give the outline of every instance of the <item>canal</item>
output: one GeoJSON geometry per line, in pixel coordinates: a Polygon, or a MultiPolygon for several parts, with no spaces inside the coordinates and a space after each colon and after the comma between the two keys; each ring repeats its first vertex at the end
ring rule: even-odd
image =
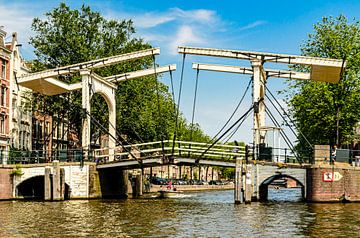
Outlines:
{"type": "Polygon", "coordinates": [[[288,189],[269,190],[269,203],[253,203],[249,205],[233,205],[233,190],[186,193],[172,199],[158,199],[151,197],[140,199],[116,200],[75,200],[60,202],[12,201],[0,201],[0,237],[360,237],[360,203],[338,204],[310,204],[299,201],[300,195],[300,190],[288,189]]]}

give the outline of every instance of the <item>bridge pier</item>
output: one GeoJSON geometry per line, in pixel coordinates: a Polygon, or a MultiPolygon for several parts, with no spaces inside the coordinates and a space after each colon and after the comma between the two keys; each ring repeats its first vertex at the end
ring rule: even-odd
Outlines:
{"type": "Polygon", "coordinates": [[[235,187],[234,196],[235,204],[240,204],[244,202],[248,204],[249,203],[251,203],[252,196],[253,192],[252,185],[252,165],[250,164],[243,164],[243,158],[241,157],[237,157],[236,159],[235,172],[235,187]]]}
{"type": "Polygon", "coordinates": [[[235,176],[235,189],[234,194],[235,200],[235,204],[239,204],[243,203],[243,199],[244,197],[243,193],[242,180],[242,158],[237,157],[236,159],[235,176]]]}
{"type": "Polygon", "coordinates": [[[44,200],[49,201],[59,201],[64,200],[65,190],[65,172],[64,168],[60,168],[59,161],[54,161],[53,164],[53,168],[49,167],[45,167],[44,182],[44,200]]]}
{"type": "Polygon", "coordinates": [[[352,167],[347,164],[342,166],[340,165],[316,165],[306,169],[306,200],[310,202],[360,202],[360,167],[352,167]]]}
{"type": "Polygon", "coordinates": [[[128,196],[128,173],[127,171],[120,168],[110,168],[106,169],[102,169],[98,170],[101,190],[102,198],[127,198],[128,196]]]}
{"type": "Polygon", "coordinates": [[[250,202],[251,204],[252,195],[253,191],[252,186],[252,165],[250,164],[246,164],[245,175],[245,203],[249,204],[250,202]]]}
{"type": "Polygon", "coordinates": [[[133,178],[132,185],[132,194],[133,198],[137,198],[143,195],[143,183],[142,174],[139,174],[134,177],[136,178],[133,178]]]}

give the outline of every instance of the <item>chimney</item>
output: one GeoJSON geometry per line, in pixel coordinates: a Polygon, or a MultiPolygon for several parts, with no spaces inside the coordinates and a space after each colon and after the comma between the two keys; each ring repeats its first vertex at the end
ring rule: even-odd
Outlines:
{"type": "Polygon", "coordinates": [[[3,30],[4,26],[0,26],[0,47],[5,47],[5,43],[4,41],[6,34],[7,33],[3,30]]]}

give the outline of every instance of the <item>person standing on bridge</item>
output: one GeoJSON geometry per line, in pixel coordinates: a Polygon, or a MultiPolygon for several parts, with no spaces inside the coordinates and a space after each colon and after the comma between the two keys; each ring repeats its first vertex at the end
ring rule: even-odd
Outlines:
{"type": "Polygon", "coordinates": [[[336,161],[336,157],[337,147],[335,144],[332,149],[331,156],[331,163],[332,163],[336,161]]]}

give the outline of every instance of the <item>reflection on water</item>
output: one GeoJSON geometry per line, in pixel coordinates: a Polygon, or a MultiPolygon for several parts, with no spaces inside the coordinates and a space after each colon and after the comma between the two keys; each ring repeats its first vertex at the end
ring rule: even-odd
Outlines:
{"type": "Polygon", "coordinates": [[[360,233],[360,219],[358,215],[360,204],[309,204],[301,202],[301,191],[291,189],[287,190],[269,190],[269,202],[236,205],[233,204],[233,191],[213,191],[194,193],[184,193],[181,197],[168,199],[145,198],[141,199],[115,200],[76,200],[61,202],[25,202],[21,201],[7,202],[0,202],[0,212],[1,216],[0,229],[0,237],[280,237],[342,237],[358,237],[360,233]]]}

